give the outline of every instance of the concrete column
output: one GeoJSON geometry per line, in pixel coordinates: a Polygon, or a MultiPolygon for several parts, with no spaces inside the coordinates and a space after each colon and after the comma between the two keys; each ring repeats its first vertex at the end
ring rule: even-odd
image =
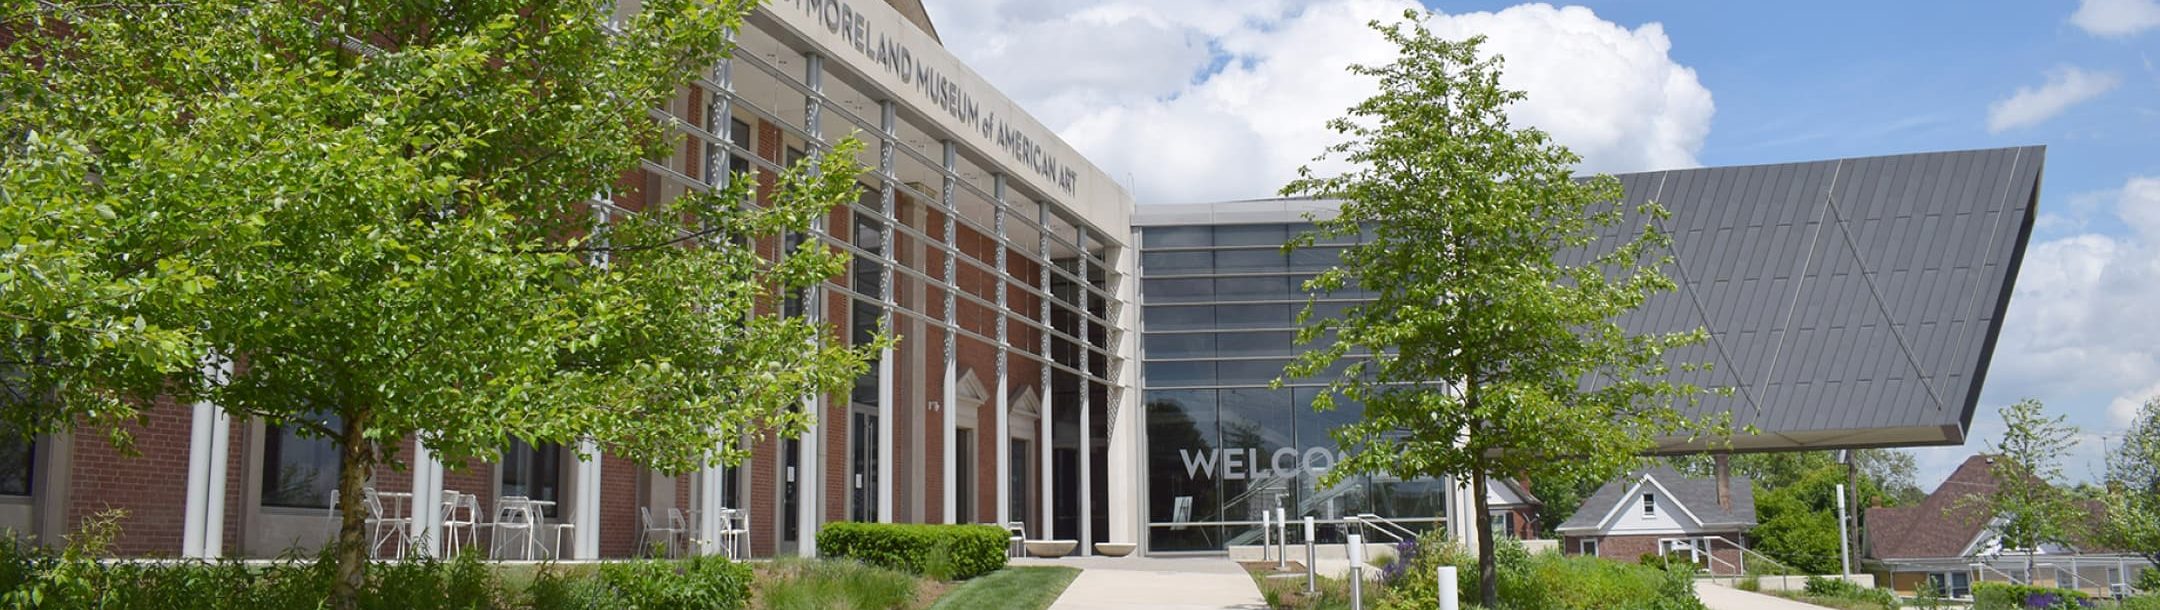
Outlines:
{"type": "MultiPolygon", "coordinates": [[[[714,75],[719,90],[713,94],[704,116],[707,131],[716,135],[721,143],[706,145],[704,182],[720,190],[728,187],[735,177],[728,174],[727,160],[732,153],[738,152],[753,157],[753,151],[733,151],[732,102],[734,98],[732,79],[732,60],[723,56],[715,66],[714,75]]],[[[724,464],[708,463],[698,472],[692,506],[698,509],[698,531],[704,532],[697,551],[703,554],[714,554],[720,551],[713,533],[720,529],[719,508],[723,508],[725,486],[736,483],[727,480],[724,464]]],[[[747,194],[742,205],[750,205],[754,200],[754,194],[747,194]]],[[[735,37],[732,31],[727,35],[731,43],[735,37]]]]}
{"type": "Polygon", "coordinates": [[[599,517],[601,496],[602,458],[597,443],[590,439],[581,439],[574,455],[572,497],[573,509],[568,516],[573,526],[573,542],[569,554],[572,559],[589,560],[599,559],[600,523],[599,517]]]}
{"type": "MultiPolygon", "coordinates": [[[[1146,493],[1144,480],[1146,463],[1142,453],[1145,444],[1144,407],[1139,388],[1129,382],[1139,378],[1139,341],[1137,336],[1128,336],[1114,342],[1118,347],[1115,378],[1121,382],[1113,387],[1113,408],[1108,419],[1109,446],[1106,456],[1110,542],[1145,543],[1146,493]]],[[[1118,330],[1135,333],[1140,330],[1137,302],[1137,257],[1121,250],[1111,259],[1118,275],[1127,279],[1114,286],[1116,297],[1123,305],[1117,315],[1118,330]]],[[[1139,237],[1136,232],[1131,238],[1136,245],[1139,237]]]]}
{"type": "Polygon", "coordinates": [[[1091,291],[1093,285],[1090,274],[1096,264],[1087,251],[1089,236],[1087,227],[1081,226],[1077,238],[1081,263],[1077,280],[1079,284],[1078,296],[1080,313],[1077,326],[1081,357],[1080,366],[1083,372],[1078,398],[1079,404],[1078,433],[1080,448],[1078,456],[1079,502],[1079,551],[1082,556],[1092,556],[1092,526],[1093,504],[1091,469],[1092,451],[1092,438],[1090,432],[1092,403],[1092,384],[1087,377],[1093,373],[1090,363],[1094,358],[1089,305],[1095,297],[1091,291]]]}
{"type": "MultiPolygon", "coordinates": [[[[229,416],[218,406],[206,400],[192,404],[192,413],[187,494],[185,501],[181,557],[213,559],[221,555],[228,468],[231,420],[229,416]]],[[[230,372],[230,362],[209,362],[204,365],[205,373],[221,382],[230,372]]]]}
{"type": "Polygon", "coordinates": [[[429,556],[440,557],[444,547],[441,528],[443,519],[442,506],[442,479],[443,465],[424,444],[416,438],[411,467],[412,482],[410,516],[412,520],[411,534],[417,538],[415,553],[429,556]]]}

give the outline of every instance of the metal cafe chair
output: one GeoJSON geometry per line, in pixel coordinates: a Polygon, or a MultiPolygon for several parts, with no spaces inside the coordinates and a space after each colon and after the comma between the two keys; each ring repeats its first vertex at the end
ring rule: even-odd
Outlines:
{"type": "Polygon", "coordinates": [[[1007,523],[1004,527],[1008,531],[1009,557],[1025,557],[1024,545],[1026,534],[1025,522],[1015,521],[1007,523]]]}
{"type": "Polygon", "coordinates": [[[371,557],[380,558],[380,547],[385,543],[395,541],[394,557],[402,559],[411,522],[409,517],[387,515],[379,494],[373,487],[363,489],[363,503],[367,512],[366,523],[371,529],[369,551],[371,557]]]}
{"type": "Polygon", "coordinates": [[[497,499],[492,515],[490,550],[490,559],[499,559],[504,539],[515,533],[522,532],[526,538],[523,555],[526,560],[531,558],[531,540],[535,530],[533,515],[528,499],[523,496],[504,496],[497,499]]]}
{"type": "Polygon", "coordinates": [[[448,556],[455,557],[462,546],[478,547],[477,535],[482,523],[479,516],[478,499],[475,494],[467,494],[452,490],[444,490],[445,497],[442,510],[443,518],[444,539],[448,556]],[[465,531],[464,539],[469,539],[469,543],[461,543],[459,532],[461,528],[465,531]]]}
{"type": "Polygon", "coordinates": [[[641,527],[637,540],[638,549],[640,553],[647,553],[651,551],[650,542],[655,534],[666,536],[667,546],[666,555],[672,556],[676,538],[683,533],[682,529],[673,527],[662,527],[655,524],[649,507],[639,506],[639,512],[641,527]]]}

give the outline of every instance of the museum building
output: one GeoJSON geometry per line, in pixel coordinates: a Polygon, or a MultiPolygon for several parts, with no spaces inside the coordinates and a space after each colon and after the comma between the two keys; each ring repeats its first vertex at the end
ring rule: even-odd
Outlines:
{"type": "MultiPolygon", "coordinates": [[[[1309,300],[1300,286],[1355,239],[1285,253],[1280,246],[1335,204],[1301,199],[1136,207],[1123,188],[945,49],[917,0],[779,0],[759,6],[736,37],[738,50],[665,107],[684,137],[672,157],[644,162],[593,208],[634,215],[651,202],[748,179],[765,198],[783,167],[851,136],[866,141],[861,199],[822,218],[807,236],[760,240],[764,254],[777,257],[800,238],[820,239],[854,255],[848,274],[766,312],[827,322],[837,340],[862,341],[883,324],[901,338],[847,394],[808,401],[819,422],[800,439],[757,438],[745,463],[670,476],[604,453],[508,441],[498,461],[446,465],[405,440],[410,470],[378,469],[369,482],[420,532],[442,532],[450,491],[488,506],[511,495],[542,501],[550,553],[574,560],[633,556],[655,526],[720,531],[722,509],[735,510],[743,551],[758,557],[810,554],[820,524],[842,521],[1014,524],[1031,538],[1140,543],[1147,552],[1214,552],[1258,538],[1257,514],[1273,507],[1333,522],[1364,513],[1425,527],[1446,516],[1452,484],[1360,476],[1322,490],[1316,478],[1341,457],[1327,432],[1359,416],[1354,406],[1322,414],[1306,408],[1321,384],[1300,379],[1269,390],[1291,353],[1295,315],[1309,300]]],[[[1660,297],[1627,322],[1636,331],[1709,328],[1712,340],[1676,357],[1719,364],[1694,382],[1737,391],[1698,406],[1765,431],[1733,442],[1736,451],[1963,443],[2037,203],[2042,149],[2032,147],[1622,175],[1630,202],[1656,198],[1672,209],[1681,291],[1660,297]]],[[[0,527],[54,541],[101,510],[128,511],[115,551],[132,555],[268,557],[318,547],[332,536],[338,459],[329,442],[225,414],[215,405],[159,403],[134,430],[138,455],[126,457],[91,430],[0,445],[0,527]]],[[[1350,291],[1314,301],[1321,316],[1355,306],[1363,296],[1350,291]]],[[[421,536],[415,552],[442,552],[442,536],[421,536]]],[[[1699,441],[1671,438],[1664,451],[1700,449],[1699,441]]]]}

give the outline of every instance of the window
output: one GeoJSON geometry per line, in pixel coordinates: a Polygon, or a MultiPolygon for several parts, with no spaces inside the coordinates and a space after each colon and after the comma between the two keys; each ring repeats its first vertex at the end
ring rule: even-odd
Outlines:
{"type": "Polygon", "coordinates": [[[731,144],[735,147],[739,154],[731,155],[728,160],[728,173],[730,181],[739,176],[748,179],[755,180],[751,175],[751,165],[749,159],[742,155],[752,151],[752,134],[751,127],[743,121],[736,119],[729,119],[730,129],[729,138],[731,144]]]}
{"type": "Polygon", "coordinates": [[[35,462],[35,443],[34,438],[18,434],[13,429],[0,428],[0,496],[29,496],[32,492],[35,462]]]}
{"type": "MultiPolygon", "coordinates": [[[[330,508],[331,493],[337,488],[341,467],[341,458],[335,442],[311,431],[304,433],[301,424],[288,424],[265,428],[261,505],[303,508],[330,508]]],[[[341,417],[332,413],[317,412],[303,417],[326,430],[338,430],[343,426],[341,417]]]]}
{"type": "Polygon", "coordinates": [[[1969,573],[1961,571],[1955,572],[1939,572],[1927,574],[1927,584],[1943,597],[1958,599],[1971,598],[1971,586],[1969,573]]]}
{"type": "Polygon", "coordinates": [[[1656,517],[1656,510],[1655,495],[1646,493],[1642,495],[1642,509],[1643,517],[1647,519],[1656,517]]]}
{"type": "Polygon", "coordinates": [[[524,496],[534,500],[558,503],[543,508],[544,517],[555,518],[560,513],[561,491],[561,464],[562,446],[547,442],[536,446],[517,439],[512,439],[503,454],[501,488],[501,496],[524,496]]]}
{"type": "Polygon", "coordinates": [[[976,451],[974,429],[960,428],[956,430],[955,501],[955,523],[976,523],[976,495],[975,486],[976,468],[974,459],[976,451]]]}
{"type": "Polygon", "coordinates": [[[1025,523],[1028,519],[1029,482],[1031,447],[1030,441],[1021,439],[1010,439],[1009,446],[1008,514],[1011,521],[1025,523]]]}
{"type": "Polygon", "coordinates": [[[1599,544],[1597,539],[1584,539],[1579,541],[1579,553],[1583,555],[1592,556],[1598,556],[1599,552],[1599,544]]]}

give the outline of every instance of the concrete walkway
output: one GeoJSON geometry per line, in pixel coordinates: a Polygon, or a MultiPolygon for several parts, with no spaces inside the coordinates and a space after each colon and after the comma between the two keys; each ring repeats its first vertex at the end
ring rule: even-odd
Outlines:
{"type": "Polygon", "coordinates": [[[1238,565],[1223,557],[1185,558],[1126,557],[1122,558],[1086,557],[1057,559],[1013,559],[1012,565],[1049,565],[1082,568],[1082,572],[1051,606],[1051,610],[1100,610],[1123,609],[1169,610],[1263,610],[1267,607],[1253,579],[1238,565]]]}
{"type": "Polygon", "coordinates": [[[1695,585],[1698,596],[1709,610],[1825,610],[1825,607],[1804,603],[1770,595],[1742,591],[1720,584],[1698,580],[1695,585]]]}

